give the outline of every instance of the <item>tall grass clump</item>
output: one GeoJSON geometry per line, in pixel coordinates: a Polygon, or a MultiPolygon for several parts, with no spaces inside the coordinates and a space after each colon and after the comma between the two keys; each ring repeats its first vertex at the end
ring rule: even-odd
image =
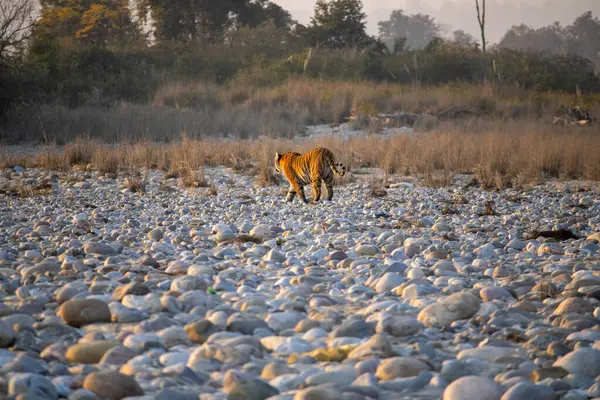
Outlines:
{"type": "MultiPolygon", "coordinates": [[[[296,151],[303,153],[317,146],[324,146],[333,151],[338,161],[345,164],[349,172],[362,168],[380,168],[385,175],[406,174],[419,176],[432,186],[451,184],[453,174],[472,174],[473,183],[489,189],[521,186],[525,183],[538,183],[546,179],[579,179],[600,181],[600,143],[598,131],[593,128],[556,127],[547,122],[531,121],[445,121],[435,131],[405,135],[385,136],[376,134],[344,138],[333,135],[292,140],[262,137],[257,139],[241,139],[191,138],[186,135],[165,144],[147,141],[109,145],[82,139],[64,147],[65,165],[91,164],[104,173],[116,173],[123,168],[156,168],[166,171],[167,177],[180,178],[185,186],[198,187],[210,185],[203,172],[204,166],[228,166],[241,173],[254,173],[257,185],[264,186],[277,185],[283,181],[274,173],[274,152],[296,151]]],[[[41,154],[17,160],[5,157],[5,165],[9,160],[22,162],[26,166],[61,166],[59,147],[52,149],[44,148],[41,154]]]]}

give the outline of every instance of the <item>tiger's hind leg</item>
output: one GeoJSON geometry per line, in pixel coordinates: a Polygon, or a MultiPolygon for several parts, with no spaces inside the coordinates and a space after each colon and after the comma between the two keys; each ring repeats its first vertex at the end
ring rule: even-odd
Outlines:
{"type": "Polygon", "coordinates": [[[325,186],[326,190],[326,197],[328,201],[331,201],[333,197],[333,179],[329,179],[326,181],[324,181],[325,186]]]}
{"type": "Polygon", "coordinates": [[[313,204],[319,201],[321,196],[321,182],[320,178],[314,178],[311,183],[313,191],[314,196],[313,200],[313,204]]]}

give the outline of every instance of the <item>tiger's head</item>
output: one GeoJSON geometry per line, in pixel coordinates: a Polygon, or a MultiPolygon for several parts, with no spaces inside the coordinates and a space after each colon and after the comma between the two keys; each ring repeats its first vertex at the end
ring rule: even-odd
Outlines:
{"type": "Polygon", "coordinates": [[[276,153],[274,163],[275,169],[277,173],[281,173],[280,163],[282,156],[283,155],[277,152],[276,153]]]}

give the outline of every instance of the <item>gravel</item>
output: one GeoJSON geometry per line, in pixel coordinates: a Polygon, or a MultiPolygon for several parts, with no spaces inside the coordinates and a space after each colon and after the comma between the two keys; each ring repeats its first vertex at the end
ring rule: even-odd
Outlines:
{"type": "Polygon", "coordinates": [[[108,177],[93,171],[52,172],[34,169],[0,171],[0,186],[52,182],[51,194],[26,197],[0,194],[0,394],[50,399],[199,398],[203,400],[246,399],[458,399],[584,398],[600,396],[600,245],[600,190],[591,183],[552,182],[522,190],[487,191],[462,185],[439,188],[422,187],[415,179],[393,176],[385,197],[370,197],[369,174],[357,174],[351,183],[337,186],[333,202],[285,204],[281,189],[255,187],[254,177],[228,169],[207,167],[205,173],[216,189],[185,189],[159,171],[149,171],[145,194],[123,191],[124,174],[108,177]],[[578,238],[529,237],[530,231],[556,231],[569,228],[578,238]]]}

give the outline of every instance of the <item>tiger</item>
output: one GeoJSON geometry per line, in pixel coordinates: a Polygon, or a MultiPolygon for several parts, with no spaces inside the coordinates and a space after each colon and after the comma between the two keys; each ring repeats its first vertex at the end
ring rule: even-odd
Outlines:
{"type": "Polygon", "coordinates": [[[275,159],[275,170],[279,173],[283,173],[290,185],[286,198],[286,202],[292,202],[294,198],[297,194],[304,203],[308,203],[304,191],[304,186],[310,183],[312,187],[314,196],[312,203],[316,203],[320,200],[321,194],[321,183],[325,184],[327,195],[327,200],[331,201],[333,197],[333,185],[334,175],[340,176],[344,176],[346,171],[345,166],[341,163],[336,163],[334,154],[328,149],[322,147],[318,147],[303,155],[296,152],[290,152],[282,154],[276,152],[275,159]]]}

